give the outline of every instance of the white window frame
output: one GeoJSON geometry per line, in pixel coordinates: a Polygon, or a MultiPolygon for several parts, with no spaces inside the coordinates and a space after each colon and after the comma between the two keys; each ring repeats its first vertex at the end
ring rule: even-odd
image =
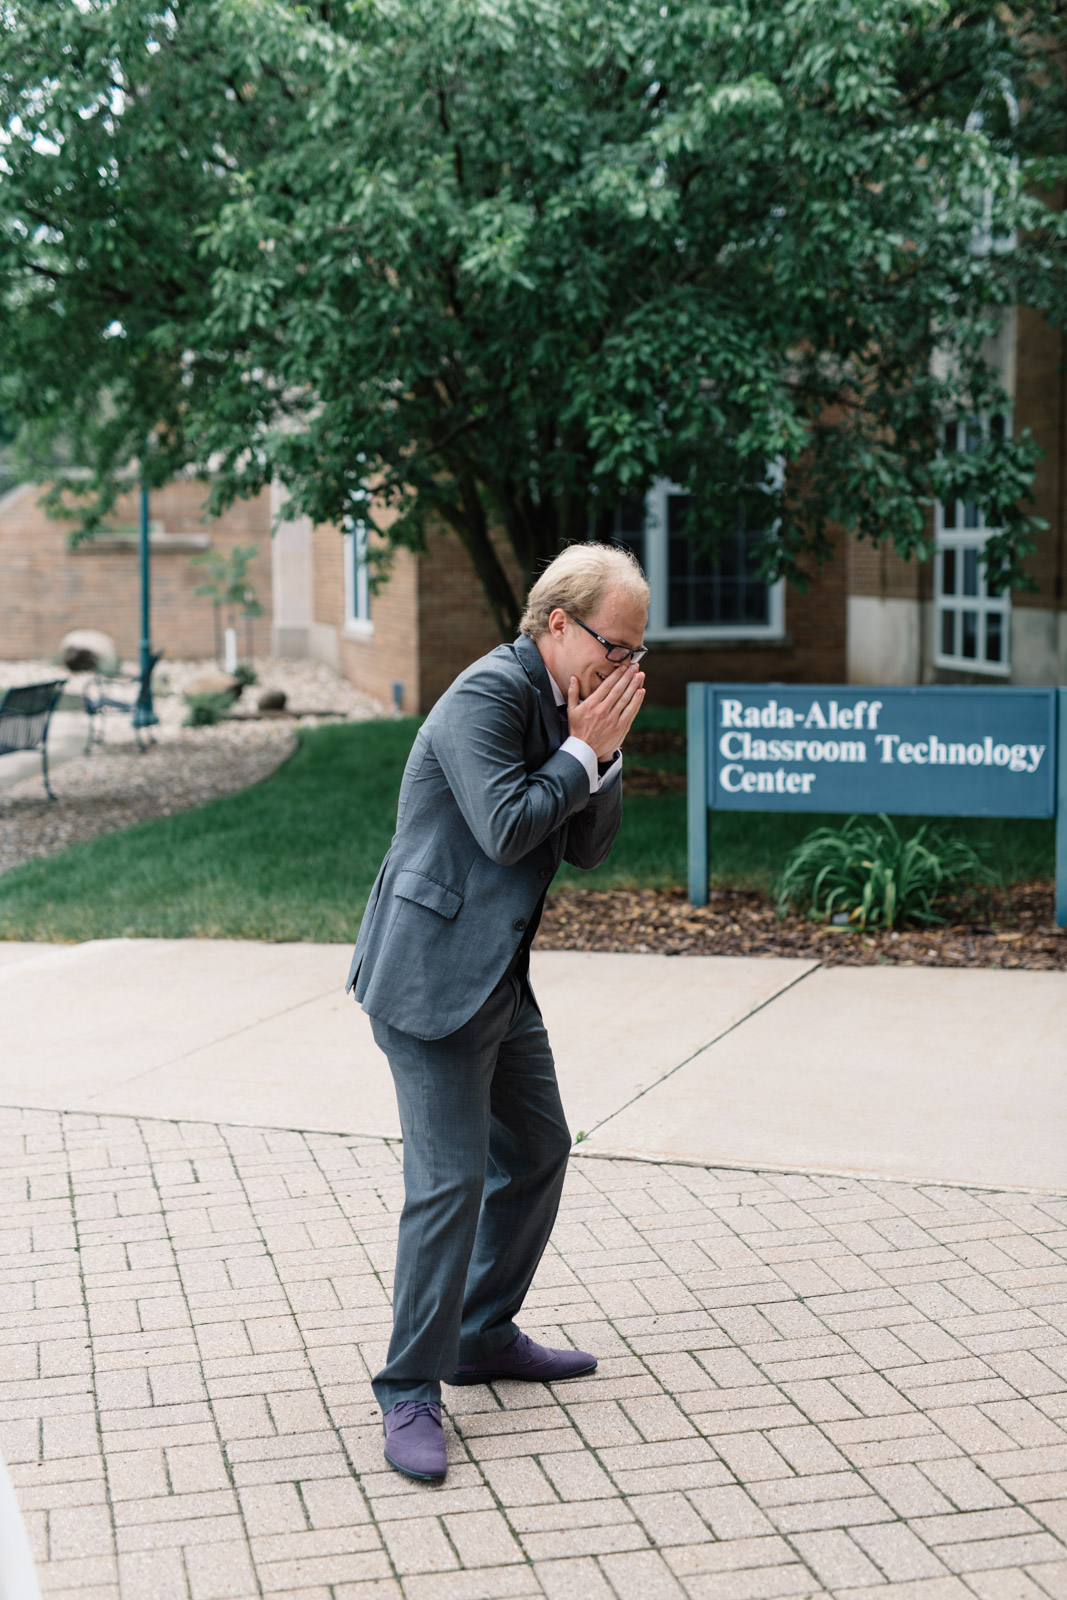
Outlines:
{"type": "Polygon", "coordinates": [[[374,625],[370,612],[370,587],[367,554],[368,532],[366,524],[361,521],[351,521],[343,535],[344,591],[344,614],[343,637],[366,640],[374,635],[374,625]]]}
{"type": "Polygon", "coordinates": [[[645,568],[651,592],[646,642],[691,641],[695,643],[723,640],[781,640],[785,632],[785,579],[768,585],[768,621],[763,624],[709,624],[674,626],[669,625],[669,582],[667,502],[670,494],[689,494],[685,487],[663,479],[654,483],[645,500],[644,542],[645,568]]]}
{"type": "MultiPolygon", "coordinates": [[[[935,507],[935,635],[933,661],[936,668],[1003,678],[1011,677],[1011,598],[1008,589],[998,596],[990,596],[981,563],[986,541],[1000,529],[986,525],[982,506],[977,507],[978,526],[964,529],[964,501],[955,501],[955,527],[944,527],[944,505],[939,501],[935,507]],[[974,657],[945,653],[942,648],[943,618],[948,611],[954,614],[954,642],[958,650],[962,648],[962,613],[976,613],[979,649],[985,650],[986,618],[990,613],[1001,616],[1002,660],[989,662],[980,653],[974,657]],[[964,559],[967,552],[976,553],[978,570],[976,595],[966,596],[961,593],[964,559]],[[943,590],[944,554],[947,550],[955,552],[956,592],[947,596],[943,590]]],[[[956,418],[957,449],[965,444],[965,430],[977,423],[985,434],[989,425],[988,416],[956,418]]],[[[1005,433],[1010,433],[1011,415],[1004,413],[1005,433]]]]}

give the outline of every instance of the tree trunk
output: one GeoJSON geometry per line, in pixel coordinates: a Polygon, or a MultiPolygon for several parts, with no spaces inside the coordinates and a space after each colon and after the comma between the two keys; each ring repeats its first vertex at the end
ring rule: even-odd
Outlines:
{"type": "Polygon", "coordinates": [[[456,533],[472,564],[503,640],[510,640],[516,636],[522,611],[492,541],[482,500],[472,476],[465,474],[457,479],[463,511],[448,505],[441,506],[442,514],[456,533]]]}

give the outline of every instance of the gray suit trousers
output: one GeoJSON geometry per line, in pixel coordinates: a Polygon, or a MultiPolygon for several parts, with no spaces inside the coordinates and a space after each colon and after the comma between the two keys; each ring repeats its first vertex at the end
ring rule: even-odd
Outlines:
{"type": "Polygon", "coordinates": [[[393,1298],[394,1326],[386,1364],[372,1383],[383,1414],[401,1400],[441,1400],[441,1380],[450,1377],[457,1364],[485,1358],[508,1345],[519,1332],[514,1322],[551,1233],[563,1185],[570,1144],[547,1033],[523,971],[503,978],[468,1023],[440,1039],[421,1040],[372,1016],[374,1037],[388,1058],[395,1085],[402,1129],[406,1199],[400,1222],[393,1298]]]}

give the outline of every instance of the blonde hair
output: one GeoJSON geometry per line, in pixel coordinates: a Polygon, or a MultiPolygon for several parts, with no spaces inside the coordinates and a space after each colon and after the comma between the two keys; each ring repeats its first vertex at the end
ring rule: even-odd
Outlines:
{"type": "Polygon", "coordinates": [[[624,548],[597,543],[575,543],[564,549],[545,569],[530,589],[519,631],[534,640],[548,633],[548,620],[553,610],[560,608],[581,620],[596,613],[609,591],[620,590],[646,610],[649,603],[649,588],[640,565],[634,556],[624,548]]]}

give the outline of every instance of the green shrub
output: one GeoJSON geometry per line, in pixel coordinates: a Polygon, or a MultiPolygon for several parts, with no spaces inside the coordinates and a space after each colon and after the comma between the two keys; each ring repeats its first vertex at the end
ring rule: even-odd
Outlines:
{"type": "Polygon", "coordinates": [[[237,664],[233,674],[239,686],[239,692],[259,682],[258,675],[251,663],[245,662],[237,664]]]}
{"type": "Polygon", "coordinates": [[[186,695],[188,711],[185,721],[186,726],[202,726],[215,725],[227,715],[232,704],[232,696],[228,693],[186,695]]]}
{"type": "Polygon", "coordinates": [[[886,815],[873,819],[851,816],[840,828],[822,827],[813,831],[789,854],[778,886],[777,901],[779,916],[792,904],[808,903],[808,915],[817,920],[845,920],[859,928],[878,927],[889,930],[904,922],[932,923],[946,920],[934,910],[938,899],[963,884],[991,884],[997,879],[969,841],[926,823],[910,836],[904,838],[886,815]]]}

